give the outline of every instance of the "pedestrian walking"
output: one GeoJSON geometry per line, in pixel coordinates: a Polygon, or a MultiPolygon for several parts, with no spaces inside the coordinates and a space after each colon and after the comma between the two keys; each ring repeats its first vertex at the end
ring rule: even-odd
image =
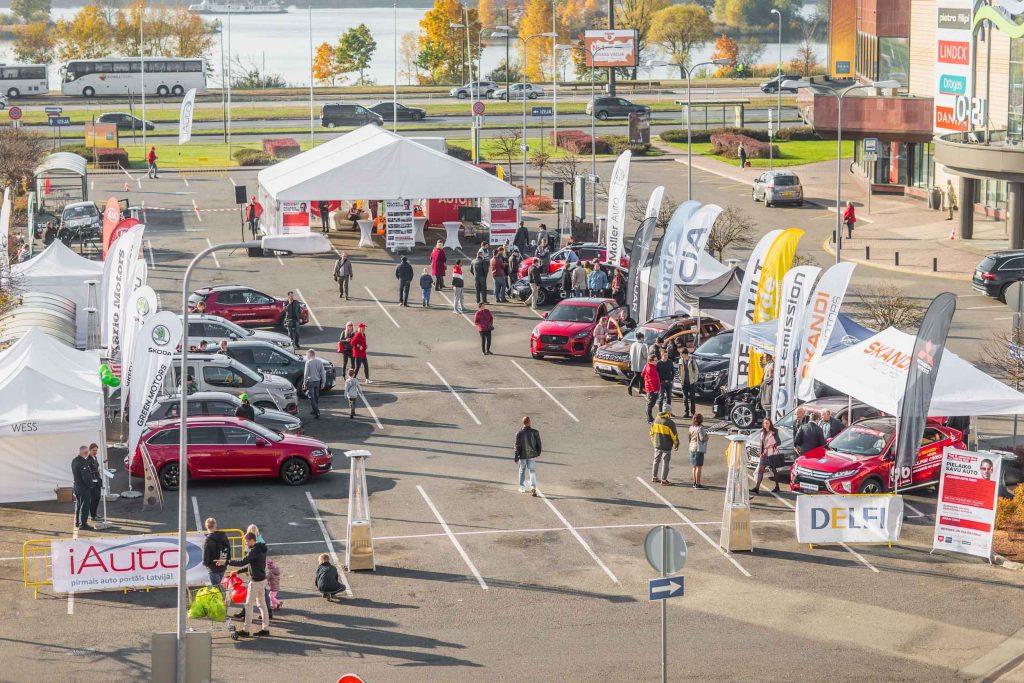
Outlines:
{"type": "Polygon", "coordinates": [[[680,384],[683,392],[685,418],[696,412],[696,386],[699,375],[699,369],[696,362],[690,355],[688,350],[684,347],[679,351],[678,374],[680,384]]]}
{"type": "Polygon", "coordinates": [[[444,251],[443,241],[438,240],[430,255],[431,264],[431,268],[430,272],[434,279],[434,285],[438,292],[444,290],[444,277],[446,273],[447,256],[444,251]]]}
{"type": "Polygon", "coordinates": [[[673,389],[673,385],[676,373],[676,369],[674,363],[670,360],[668,349],[662,348],[656,366],[660,382],[660,390],[657,400],[659,412],[671,411],[671,406],[673,389]]]}
{"type": "Polygon", "coordinates": [[[259,220],[263,213],[263,206],[257,199],[254,194],[245,208],[245,219],[249,226],[254,241],[259,233],[259,220]]]}
{"type": "Polygon", "coordinates": [[[348,402],[350,410],[350,419],[354,419],[355,415],[356,403],[358,399],[363,398],[363,394],[360,383],[356,376],[356,370],[353,368],[348,371],[344,387],[344,393],[348,402]]]}
{"type": "Polygon", "coordinates": [[[472,261],[470,265],[471,274],[474,274],[474,284],[477,304],[482,303],[488,303],[487,299],[488,295],[487,278],[489,270],[489,261],[478,253],[472,261]]]}
{"type": "Polygon", "coordinates": [[[755,482],[750,491],[751,495],[756,495],[760,493],[759,488],[764,476],[765,468],[770,469],[775,485],[772,492],[780,492],[778,469],[785,466],[785,462],[780,450],[781,440],[777,429],[769,417],[765,417],[759,434],[760,440],[759,460],[755,475],[755,482]]]}
{"type": "Polygon", "coordinates": [[[246,554],[238,560],[227,560],[227,566],[248,568],[250,580],[247,586],[247,594],[244,611],[244,620],[243,629],[236,634],[241,637],[249,637],[251,633],[254,607],[259,609],[261,620],[261,630],[254,634],[258,636],[269,636],[269,617],[265,594],[266,588],[266,560],[267,548],[266,544],[257,540],[257,535],[248,531],[244,537],[247,550],[246,554]]]}
{"type": "Polygon", "coordinates": [[[823,411],[819,425],[822,431],[823,437],[827,440],[835,437],[845,428],[841,420],[833,415],[831,411],[827,409],[823,411]]]}
{"type": "Polygon", "coordinates": [[[671,486],[668,476],[672,450],[678,450],[679,440],[676,426],[672,418],[671,411],[663,411],[658,414],[650,429],[649,436],[655,452],[652,467],[652,482],[671,486]],[[661,471],[659,477],[659,466],[661,471]]]}
{"type": "Polygon", "coordinates": [[[328,201],[324,200],[319,200],[317,203],[318,212],[319,212],[322,225],[322,234],[329,234],[329,216],[330,210],[328,201]]]}
{"type": "Polygon", "coordinates": [[[740,163],[741,168],[746,168],[747,164],[747,152],[745,147],[742,142],[738,146],[737,153],[740,163]]]}
{"type": "Polygon", "coordinates": [[[523,221],[520,221],[518,228],[513,239],[513,248],[521,253],[525,253],[529,245],[529,233],[523,221]]]}
{"type": "Polygon", "coordinates": [[[294,292],[290,291],[287,294],[287,301],[285,305],[283,318],[286,331],[296,349],[301,349],[300,345],[299,330],[301,318],[301,304],[294,298],[294,292]]]}
{"type": "Polygon", "coordinates": [[[843,222],[846,226],[847,232],[847,239],[852,239],[853,231],[857,220],[854,206],[852,201],[848,201],[842,218],[843,222]]]}
{"type": "Polygon", "coordinates": [[[661,388],[661,383],[657,367],[657,363],[658,357],[657,352],[652,351],[647,358],[647,362],[641,373],[645,391],[647,395],[647,403],[646,414],[648,423],[653,423],[654,418],[653,414],[653,410],[659,396],[661,388]]]}
{"type": "Polygon", "coordinates": [[[543,281],[543,277],[542,264],[539,259],[534,259],[529,268],[527,276],[531,291],[530,300],[530,304],[532,309],[536,310],[540,299],[540,293],[543,281]]]}
{"type": "Polygon", "coordinates": [[[318,558],[319,563],[316,571],[314,583],[315,587],[323,596],[329,600],[335,597],[346,590],[346,587],[341,583],[338,570],[330,561],[330,555],[326,553],[321,553],[318,558]]]}
{"type": "Polygon", "coordinates": [[[601,265],[595,261],[593,269],[588,278],[588,287],[592,296],[606,296],[609,286],[609,282],[608,277],[601,265]]]}
{"type": "Polygon", "coordinates": [[[945,192],[945,197],[947,213],[947,220],[953,220],[953,212],[958,209],[958,204],[957,195],[953,185],[951,179],[947,179],[947,182],[945,192]]]}
{"type": "Polygon", "coordinates": [[[239,397],[241,403],[235,410],[234,416],[244,420],[255,421],[255,411],[249,400],[249,397],[247,393],[242,393],[239,397]]]}
{"type": "Polygon", "coordinates": [[[542,236],[546,233],[542,229],[538,234],[538,246],[535,253],[535,258],[541,262],[541,265],[546,271],[550,264],[551,256],[551,251],[548,245],[547,239],[542,236]]]}
{"type": "Polygon", "coordinates": [[[825,439],[821,429],[816,422],[807,419],[805,409],[801,407],[796,409],[795,414],[795,427],[793,435],[793,442],[795,450],[798,455],[802,455],[808,452],[825,445],[825,439]]]}
{"type": "Polygon", "coordinates": [[[356,333],[352,338],[351,343],[354,362],[354,368],[357,374],[361,366],[364,371],[365,384],[373,384],[369,377],[367,352],[368,348],[365,323],[359,322],[356,333]]]}
{"type": "Polygon", "coordinates": [[[73,489],[75,504],[75,528],[82,530],[95,530],[88,523],[88,519],[91,508],[91,498],[94,481],[94,475],[90,462],[89,450],[86,446],[81,445],[77,456],[72,461],[71,467],[73,478],[73,489]]]}
{"type": "Polygon", "coordinates": [[[430,307],[430,299],[434,280],[431,276],[428,268],[424,267],[422,270],[419,282],[421,290],[421,307],[430,307]]]}
{"type": "Polygon", "coordinates": [[[492,355],[491,350],[491,342],[493,327],[493,315],[487,307],[487,303],[478,303],[478,309],[474,315],[473,322],[476,326],[481,340],[481,347],[483,355],[492,355]]]}
{"type": "Polygon", "coordinates": [[[586,295],[588,274],[585,266],[582,262],[578,262],[573,268],[571,277],[573,296],[578,297],[582,297],[586,295]]]}
{"type": "Polygon", "coordinates": [[[341,253],[335,265],[334,274],[334,279],[337,283],[339,288],[339,298],[343,297],[349,301],[349,287],[350,281],[353,277],[353,267],[346,251],[341,253]]]}
{"type": "Polygon", "coordinates": [[[496,302],[500,303],[507,302],[506,294],[507,266],[499,251],[496,251],[490,261],[490,272],[492,277],[494,289],[494,295],[496,302]]]}
{"type": "Polygon", "coordinates": [[[396,268],[395,275],[399,282],[399,302],[401,306],[408,307],[408,301],[409,293],[414,275],[413,269],[406,256],[402,256],[401,261],[396,268]]]}
{"type": "Polygon", "coordinates": [[[693,488],[698,489],[706,488],[701,484],[701,475],[709,439],[707,431],[703,424],[704,419],[702,413],[695,413],[691,419],[691,424],[689,428],[689,457],[692,469],[693,488]]]}
{"type": "Polygon", "coordinates": [[[453,300],[453,309],[456,314],[462,314],[464,311],[464,278],[461,259],[457,259],[453,267],[452,272],[453,300]]]}
{"type": "Polygon", "coordinates": [[[519,493],[527,492],[526,485],[527,473],[529,476],[530,493],[536,498],[538,494],[537,490],[536,461],[542,453],[541,437],[536,429],[532,428],[529,416],[523,416],[521,429],[516,433],[514,447],[514,458],[518,468],[519,493]]]}
{"type": "Polygon", "coordinates": [[[147,155],[148,173],[148,177],[155,180],[158,176],[157,157],[155,150],[155,146],[152,145],[147,155]]]}
{"type": "Polygon", "coordinates": [[[308,349],[306,355],[302,386],[310,402],[311,412],[315,419],[320,418],[319,398],[326,382],[326,371],[323,361],[317,357],[314,349],[308,349]]]}
{"type": "Polygon", "coordinates": [[[346,374],[350,364],[355,368],[355,362],[353,357],[352,340],[356,333],[353,321],[348,321],[345,326],[339,338],[338,347],[338,352],[342,354],[343,358],[342,376],[346,374]]]}
{"type": "Polygon", "coordinates": [[[212,517],[205,519],[204,525],[206,536],[203,547],[203,565],[207,569],[210,585],[215,586],[220,586],[224,576],[227,561],[231,559],[231,544],[225,533],[219,530],[216,519],[212,517]]]}
{"type": "Polygon", "coordinates": [[[644,341],[645,338],[643,332],[639,331],[636,334],[636,340],[630,345],[630,370],[633,373],[627,386],[627,392],[629,396],[633,396],[633,389],[635,386],[640,388],[641,394],[645,393],[644,386],[642,383],[642,373],[649,351],[648,345],[644,341]]]}

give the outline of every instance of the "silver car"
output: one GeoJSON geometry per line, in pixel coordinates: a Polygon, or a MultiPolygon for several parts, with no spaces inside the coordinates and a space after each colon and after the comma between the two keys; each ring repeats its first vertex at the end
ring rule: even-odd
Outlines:
{"type": "Polygon", "coordinates": [[[788,203],[800,206],[804,203],[803,189],[798,175],[792,171],[778,170],[762,172],[754,182],[752,190],[752,197],[755,202],[762,201],[768,206],[788,203]]]}
{"type": "Polygon", "coordinates": [[[263,340],[268,341],[294,354],[295,349],[291,338],[284,334],[269,331],[248,329],[217,315],[191,313],[189,317],[188,331],[186,336],[190,352],[194,352],[198,350],[200,342],[205,340],[208,344],[208,351],[212,352],[216,351],[220,340],[234,341],[241,340],[263,340]]]}
{"type": "Polygon", "coordinates": [[[503,88],[496,90],[488,96],[493,99],[510,100],[529,99],[537,99],[545,94],[543,88],[535,85],[518,83],[519,84],[511,84],[507,90],[503,88]]]}
{"type": "MultiPolygon", "coordinates": [[[[241,401],[237,396],[225,392],[204,391],[191,394],[188,398],[188,416],[234,416],[237,408],[241,405],[241,401]]],[[[301,419],[284,411],[260,406],[253,406],[256,423],[273,431],[290,434],[303,434],[303,429],[301,419]]],[[[148,422],[179,417],[180,394],[163,395],[157,399],[156,404],[149,414],[148,422]]]]}
{"type": "MultiPolygon", "coordinates": [[[[246,393],[254,406],[280,410],[293,414],[297,413],[298,407],[297,391],[289,381],[281,377],[257,373],[231,358],[220,354],[193,354],[188,356],[187,373],[195,382],[195,390],[200,392],[209,391],[230,393],[237,396],[246,393]]],[[[170,394],[179,392],[181,384],[180,375],[181,357],[176,355],[173,359],[174,374],[168,373],[165,377],[164,392],[170,394]]]]}

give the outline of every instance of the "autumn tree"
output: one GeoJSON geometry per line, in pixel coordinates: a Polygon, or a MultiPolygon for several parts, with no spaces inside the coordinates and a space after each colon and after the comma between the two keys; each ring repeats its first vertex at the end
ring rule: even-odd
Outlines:
{"type": "MultiPolygon", "coordinates": [[[[526,38],[544,33],[550,33],[552,28],[551,0],[526,0],[524,12],[520,18],[518,30],[521,38],[526,38]]],[[[538,37],[527,41],[525,49],[524,72],[527,78],[532,81],[544,80],[550,71],[552,47],[552,38],[538,37]]]]}
{"type": "MultiPolygon", "coordinates": [[[[432,80],[437,83],[450,83],[461,79],[464,65],[462,47],[465,41],[465,28],[453,28],[451,24],[464,23],[463,6],[456,0],[434,0],[434,4],[419,23],[421,30],[419,37],[419,50],[417,62],[419,67],[429,72],[432,80]]],[[[477,13],[475,9],[468,11],[470,36],[479,33],[481,25],[477,17],[477,13]]]]}
{"type": "Polygon", "coordinates": [[[336,62],[340,73],[349,73],[355,71],[359,72],[358,84],[366,84],[365,70],[370,66],[377,44],[366,24],[362,23],[355,27],[348,29],[340,38],[336,54],[336,62]]]}
{"type": "Polygon", "coordinates": [[[51,0],[11,0],[10,5],[11,13],[25,23],[41,21],[46,22],[49,18],[51,4],[51,0]]]}
{"type": "Polygon", "coordinates": [[[803,8],[804,0],[774,0],[768,3],[761,0],[715,0],[714,13],[717,22],[722,23],[733,28],[764,27],[773,24],[775,17],[770,11],[774,8],[779,9],[784,17],[793,17],[803,8]]]}
{"type": "Polygon", "coordinates": [[[494,148],[497,153],[507,160],[509,169],[509,178],[511,178],[511,172],[515,158],[521,153],[522,134],[520,129],[516,128],[514,129],[508,129],[500,133],[494,140],[494,148]]]}
{"type": "Polygon", "coordinates": [[[532,165],[537,168],[538,174],[537,194],[543,194],[543,177],[544,169],[550,164],[552,154],[547,151],[540,148],[530,153],[529,160],[532,165]]]}
{"type": "Polygon", "coordinates": [[[690,52],[709,41],[713,33],[713,25],[706,9],[696,4],[689,3],[668,6],[659,11],[654,17],[650,38],[651,42],[658,44],[669,54],[671,62],[679,66],[680,78],[685,76],[684,68],[690,63],[690,52]]]}
{"type": "Polygon", "coordinates": [[[107,56],[112,52],[112,31],[101,10],[96,5],[86,5],[70,19],[58,21],[53,30],[59,58],[63,61],[74,59],[92,59],[107,56]]]}
{"type": "Polygon", "coordinates": [[[499,8],[497,0],[478,0],[477,15],[482,26],[495,26],[504,22],[504,13],[503,8],[499,8]]]}
{"type": "Polygon", "coordinates": [[[414,80],[419,81],[418,52],[417,37],[414,32],[406,32],[401,38],[399,48],[399,58],[400,62],[399,75],[405,77],[407,84],[412,84],[414,80]]]}
{"type": "Polygon", "coordinates": [[[14,51],[15,59],[20,62],[34,64],[48,64],[53,60],[54,39],[45,21],[40,21],[27,24],[17,30],[14,43],[14,51]]]}
{"type": "Polygon", "coordinates": [[[327,84],[334,86],[340,74],[337,63],[335,60],[335,50],[326,40],[317,47],[314,55],[312,72],[315,80],[321,84],[327,84]]]}
{"type": "Polygon", "coordinates": [[[727,207],[716,219],[707,241],[707,249],[708,253],[715,255],[719,261],[723,260],[726,249],[740,249],[754,245],[754,223],[745,212],[734,207],[727,207]]]}
{"type": "Polygon", "coordinates": [[[716,76],[722,77],[731,70],[737,61],[738,55],[738,48],[735,41],[724,33],[715,41],[715,50],[711,59],[728,59],[730,64],[718,68],[716,72],[716,76]]]}
{"type": "MultiPolygon", "coordinates": [[[[645,54],[654,22],[654,18],[657,13],[668,6],[670,0],[621,0],[619,10],[616,16],[617,25],[633,28],[637,31],[638,43],[638,65],[646,60],[645,54]]],[[[636,68],[633,68],[633,78],[636,78],[636,68]]]]}

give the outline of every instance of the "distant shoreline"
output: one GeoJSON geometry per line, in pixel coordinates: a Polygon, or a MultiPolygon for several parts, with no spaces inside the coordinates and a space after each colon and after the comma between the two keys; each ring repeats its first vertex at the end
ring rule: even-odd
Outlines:
{"type": "MultiPolygon", "coordinates": [[[[314,8],[368,8],[391,7],[396,3],[386,0],[309,0],[314,8]]],[[[397,0],[398,7],[405,8],[430,8],[434,4],[429,0],[397,0]]],[[[80,7],[90,3],[81,0],[52,0],[52,7],[66,8],[71,7],[80,7]]],[[[161,4],[172,6],[186,6],[190,4],[196,4],[197,0],[167,0],[161,4]]],[[[120,7],[126,7],[130,5],[129,0],[115,1],[110,4],[120,7]]],[[[299,5],[284,3],[291,9],[301,10],[306,8],[306,2],[299,5]]],[[[10,11],[10,6],[8,5],[0,7],[0,11],[10,11]]]]}

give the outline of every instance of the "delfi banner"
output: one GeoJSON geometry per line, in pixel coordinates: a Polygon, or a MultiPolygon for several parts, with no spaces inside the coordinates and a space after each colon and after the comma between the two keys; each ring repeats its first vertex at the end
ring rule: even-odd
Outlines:
{"type": "Polygon", "coordinates": [[[172,358],[176,349],[182,342],[182,323],[178,315],[170,311],[161,311],[149,318],[139,330],[135,339],[132,366],[132,379],[133,389],[129,395],[129,434],[127,449],[129,456],[133,457],[140,438],[146,427],[149,415],[162,391],[166,375],[171,371],[172,358]]]}
{"type": "Polygon", "coordinates": [[[108,200],[103,212],[102,231],[102,255],[105,260],[109,247],[113,240],[112,236],[115,228],[121,220],[120,205],[116,197],[111,196],[108,200]]]}
{"type": "Polygon", "coordinates": [[[123,414],[132,380],[135,358],[134,352],[139,332],[145,322],[157,312],[157,303],[156,294],[152,287],[143,285],[134,290],[127,300],[125,317],[126,321],[124,333],[123,354],[121,377],[121,410],[123,414]]]}
{"type": "MultiPolygon", "coordinates": [[[[178,538],[176,534],[155,534],[115,537],[96,537],[51,541],[52,586],[55,593],[74,593],[133,588],[171,587],[177,585],[179,570],[178,538]]],[[[188,585],[204,585],[209,583],[209,575],[202,563],[205,534],[197,531],[186,535],[186,576],[188,585]]]]}
{"type": "Polygon", "coordinates": [[[182,101],[179,119],[179,145],[187,143],[191,139],[195,98],[196,94],[196,89],[192,87],[185,95],[182,101]]]}
{"type": "Polygon", "coordinates": [[[990,558],[1002,461],[998,454],[972,452],[958,449],[946,448],[942,460],[932,549],[943,550],[990,558]]]}
{"type": "Polygon", "coordinates": [[[674,305],[675,294],[672,286],[685,228],[690,218],[702,204],[694,200],[689,200],[679,205],[673,213],[661,239],[658,266],[651,279],[654,286],[654,296],[650,314],[651,318],[669,316],[674,305]]]}
{"type": "MultiPolygon", "coordinates": [[[[780,294],[782,279],[791,266],[798,242],[805,231],[795,228],[789,228],[782,231],[773,243],[766,255],[757,290],[753,315],[753,323],[766,322],[777,318],[780,310],[780,294]]],[[[752,350],[749,355],[748,386],[756,386],[761,384],[763,377],[763,369],[761,365],[761,354],[752,350]]]]}
{"type": "Polygon", "coordinates": [[[799,266],[790,269],[783,278],[782,291],[782,305],[779,313],[775,347],[776,351],[772,384],[774,394],[772,398],[772,422],[778,421],[796,407],[796,374],[799,357],[798,339],[802,330],[803,318],[815,281],[822,270],[815,266],[799,266]]]}
{"type": "Polygon", "coordinates": [[[114,242],[105,262],[101,283],[101,292],[103,304],[102,317],[102,337],[107,359],[122,360],[121,352],[124,300],[130,293],[135,263],[141,246],[145,225],[139,225],[134,227],[114,242]]]}
{"type": "Polygon", "coordinates": [[[668,314],[674,314],[676,301],[674,294],[676,286],[685,286],[695,284],[700,272],[700,261],[715,222],[723,210],[719,205],[707,204],[699,208],[694,212],[685,225],[675,252],[680,255],[672,274],[671,290],[673,295],[670,299],[668,314]]]}
{"type": "Polygon", "coordinates": [[[801,400],[810,400],[814,398],[814,383],[811,373],[812,365],[822,357],[836,323],[855,265],[847,261],[832,266],[822,275],[804,312],[799,344],[800,359],[797,368],[797,398],[801,400]]]}
{"type": "Polygon", "coordinates": [[[797,497],[796,518],[797,542],[812,544],[867,543],[893,543],[898,541],[902,527],[904,504],[902,496],[887,494],[875,495],[852,494],[848,495],[802,495],[797,497]]]}
{"type": "Polygon", "coordinates": [[[489,245],[511,245],[518,227],[519,219],[519,198],[485,198],[484,203],[488,215],[486,221],[489,225],[489,245]]]}
{"type": "Polygon", "coordinates": [[[625,219],[627,200],[629,167],[632,153],[628,150],[622,153],[615,162],[609,187],[606,227],[607,237],[605,262],[616,267],[620,265],[624,251],[625,227],[625,219]]]}
{"type": "Polygon", "coordinates": [[[731,347],[728,381],[730,390],[746,385],[748,373],[748,357],[751,349],[740,341],[739,329],[753,320],[759,281],[764,267],[765,259],[771,246],[782,231],[777,229],[765,234],[755,247],[748,260],[741,285],[740,297],[734,322],[734,333],[731,347]]]}

